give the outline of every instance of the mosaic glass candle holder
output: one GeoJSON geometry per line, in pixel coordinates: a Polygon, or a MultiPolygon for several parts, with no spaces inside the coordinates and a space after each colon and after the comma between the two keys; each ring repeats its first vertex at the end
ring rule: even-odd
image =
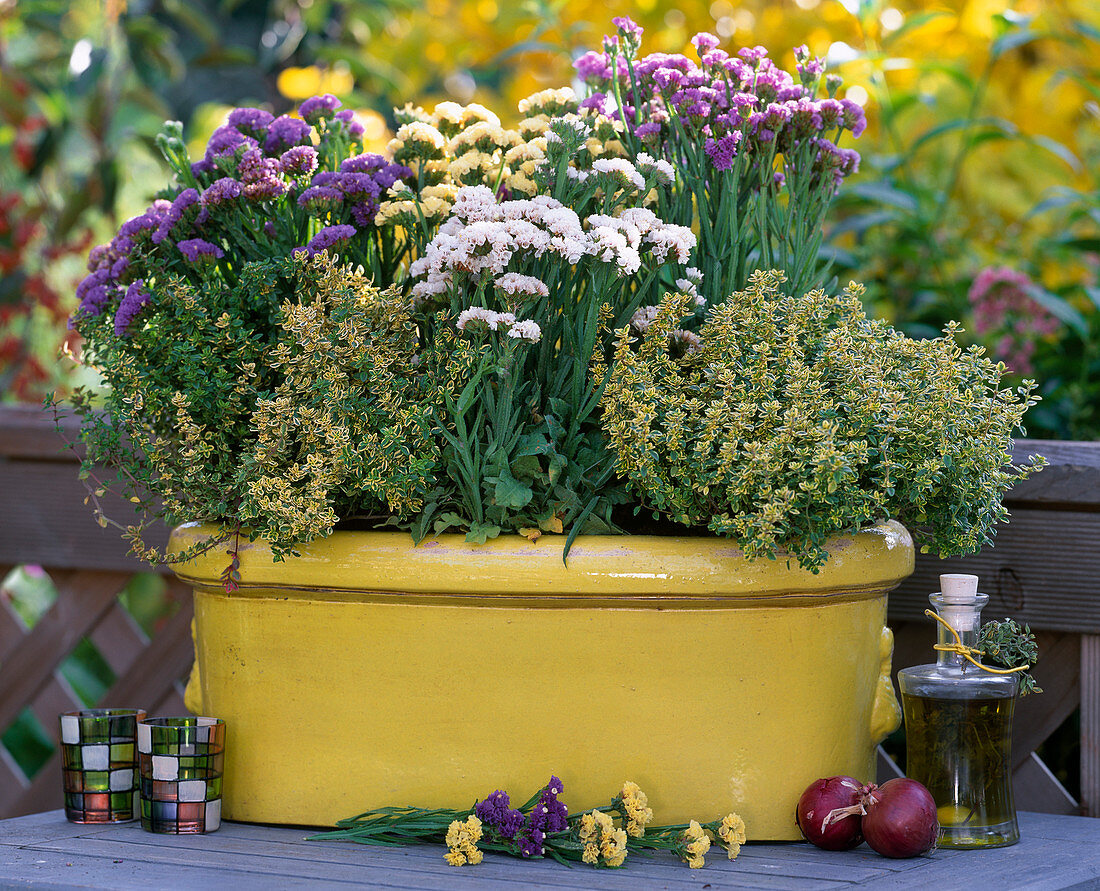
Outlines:
{"type": "Polygon", "coordinates": [[[157,717],[138,722],[137,744],[140,779],[140,813],[142,828],[155,833],[184,834],[213,832],[220,827],[225,724],[220,718],[201,717],[157,717]]]}
{"type": "Polygon", "coordinates": [[[83,709],[59,715],[65,813],[68,820],[75,823],[105,823],[130,821],[137,818],[136,742],[137,724],[147,716],[144,710],[128,708],[83,709]]]}

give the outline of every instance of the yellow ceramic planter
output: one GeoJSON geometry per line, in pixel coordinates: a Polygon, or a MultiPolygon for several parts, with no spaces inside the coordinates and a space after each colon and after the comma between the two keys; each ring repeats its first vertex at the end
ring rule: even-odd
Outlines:
{"type": "MultiPolygon", "coordinates": [[[[913,569],[913,545],[904,527],[893,522],[833,543],[831,563],[817,576],[780,561],[748,562],[728,541],[706,538],[578,537],[564,567],[561,537],[547,536],[535,543],[509,536],[478,547],[451,535],[413,547],[406,533],[339,533],[302,549],[302,557],[275,564],[262,542],[241,548],[242,589],[227,595],[217,580],[226,560],[223,548],[175,568],[195,589],[196,672],[188,689],[189,708],[227,720],[224,815],[233,820],[320,825],[382,805],[465,807],[499,787],[521,800],[557,773],[572,811],[608,802],[627,779],[640,783],[661,823],[716,819],[733,810],[745,817],[751,839],[795,839],[794,806],[804,787],[818,777],[842,773],[872,779],[875,745],[899,723],[900,712],[888,677],[893,638],[885,625],[886,593],[913,569]]],[[[210,530],[188,525],[173,532],[172,548],[185,547],[210,530]]]]}

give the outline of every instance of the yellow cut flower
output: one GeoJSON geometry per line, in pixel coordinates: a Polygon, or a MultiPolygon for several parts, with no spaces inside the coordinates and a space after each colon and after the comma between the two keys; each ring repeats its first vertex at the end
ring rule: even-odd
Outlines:
{"type": "Polygon", "coordinates": [[[482,836],[482,821],[472,814],[466,821],[455,820],[451,822],[445,840],[450,850],[445,856],[447,863],[453,866],[461,866],[467,864],[476,865],[482,861],[483,853],[475,846],[482,836]]]}
{"type": "Polygon", "coordinates": [[[688,829],[684,831],[681,837],[682,847],[678,852],[692,869],[704,867],[704,856],[710,848],[710,839],[697,821],[691,820],[688,829]]]}
{"type": "Polygon", "coordinates": [[[718,832],[719,837],[726,849],[730,860],[737,858],[741,847],[746,841],[746,830],[744,820],[735,813],[731,813],[724,817],[718,832]]]}
{"type": "Polygon", "coordinates": [[[626,832],[633,837],[642,837],[645,833],[645,827],[653,818],[653,811],[648,806],[647,796],[635,782],[627,781],[623,786],[619,796],[621,804],[621,811],[627,819],[626,832]]]}

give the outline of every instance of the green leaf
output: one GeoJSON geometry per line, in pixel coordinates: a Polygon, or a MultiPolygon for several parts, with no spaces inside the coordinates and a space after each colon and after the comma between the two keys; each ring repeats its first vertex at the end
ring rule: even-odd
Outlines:
{"type": "Polygon", "coordinates": [[[1088,338],[1088,323],[1080,312],[1063,298],[1034,283],[1029,285],[1025,289],[1030,296],[1053,315],[1068,325],[1084,339],[1088,338]]]}
{"type": "Polygon", "coordinates": [[[883,204],[910,211],[916,211],[918,207],[918,201],[913,195],[884,182],[866,182],[857,184],[846,190],[846,194],[853,195],[879,204],[883,204]]]}
{"type": "Polygon", "coordinates": [[[517,509],[524,507],[532,500],[533,494],[531,487],[514,479],[509,473],[499,477],[494,490],[494,498],[497,504],[503,507],[517,509]]]}
{"type": "Polygon", "coordinates": [[[499,526],[483,523],[474,522],[470,524],[470,527],[465,539],[467,542],[480,544],[484,544],[488,539],[495,538],[500,535],[501,529],[499,526]]]}
{"type": "Polygon", "coordinates": [[[995,60],[1011,50],[1027,44],[1047,35],[1026,28],[1010,32],[995,40],[990,51],[991,58],[995,60]]]}

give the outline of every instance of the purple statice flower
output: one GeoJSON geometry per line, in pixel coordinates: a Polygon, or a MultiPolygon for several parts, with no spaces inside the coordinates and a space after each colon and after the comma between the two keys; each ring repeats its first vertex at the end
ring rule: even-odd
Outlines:
{"type": "Polygon", "coordinates": [[[186,209],[199,201],[199,192],[193,188],[189,188],[182,191],[172,202],[168,210],[163,217],[152,237],[152,241],[156,244],[162,243],[168,236],[174,226],[178,223],[186,209]]]}
{"type": "Polygon", "coordinates": [[[512,840],[524,826],[525,818],[521,811],[511,808],[509,797],[504,791],[497,790],[475,806],[474,813],[481,820],[483,824],[493,829],[503,838],[512,840]]]}
{"type": "Polygon", "coordinates": [[[714,35],[707,32],[699,32],[692,38],[691,42],[695,47],[698,54],[702,57],[709,51],[718,47],[720,40],[714,35]]]}
{"type": "Polygon", "coordinates": [[[613,55],[617,53],[620,45],[620,41],[618,36],[604,35],[602,39],[602,48],[606,54],[613,55]]]}
{"type": "Polygon", "coordinates": [[[241,183],[231,177],[223,177],[216,181],[204,190],[200,197],[200,201],[205,208],[221,205],[239,197],[242,193],[241,183]]]}
{"type": "Polygon", "coordinates": [[[258,146],[257,141],[251,137],[243,134],[235,128],[227,124],[216,129],[208,142],[204,159],[212,163],[215,158],[231,155],[242,147],[248,148],[258,146]]]}
{"type": "Polygon", "coordinates": [[[351,213],[353,221],[361,228],[366,228],[372,226],[380,205],[375,201],[368,201],[364,203],[353,205],[351,209],[351,213]]]}
{"type": "Polygon", "coordinates": [[[136,279],[127,289],[116,311],[114,321],[115,334],[120,337],[125,335],[130,325],[144,306],[149,302],[150,296],[143,279],[136,279]]]}
{"type": "Polygon", "coordinates": [[[269,126],[264,143],[264,151],[270,155],[280,154],[291,147],[309,144],[312,130],[310,126],[306,121],[283,115],[274,119],[269,126]]]}
{"type": "Polygon", "coordinates": [[[588,51],[574,62],[574,68],[578,76],[588,84],[593,86],[604,83],[611,78],[611,62],[607,54],[594,51],[588,51]]]}
{"type": "Polygon", "coordinates": [[[842,99],[840,102],[843,108],[843,126],[852,132],[853,137],[857,138],[865,131],[867,124],[864,109],[857,103],[849,99],[842,99]]]}
{"type": "Polygon", "coordinates": [[[794,49],[794,53],[796,60],[796,71],[803,86],[810,87],[816,85],[825,70],[825,63],[823,59],[811,57],[808,47],[804,44],[794,49]]]}
{"type": "Polygon", "coordinates": [[[265,179],[278,176],[283,171],[277,158],[266,158],[258,148],[250,148],[243,153],[238,163],[238,176],[243,185],[255,183],[265,179]]]}
{"type": "Polygon", "coordinates": [[[706,139],[704,150],[710,159],[713,167],[719,171],[725,171],[730,169],[736,156],[738,145],[742,136],[742,131],[734,130],[716,139],[706,139]]]}
{"type": "Polygon", "coordinates": [[[274,119],[272,114],[262,109],[247,107],[235,108],[228,116],[227,125],[248,136],[258,139],[263,137],[266,133],[266,128],[274,119]]]}
{"type": "Polygon", "coordinates": [[[635,49],[640,46],[642,38],[644,32],[641,26],[636,23],[627,16],[620,16],[612,19],[612,23],[618,30],[619,34],[623,39],[627,47],[635,49]]]}
{"type": "Polygon", "coordinates": [[[266,235],[271,238],[275,238],[276,234],[276,227],[272,221],[268,220],[263,224],[263,230],[266,235]]]}
{"type": "Polygon", "coordinates": [[[354,114],[352,110],[348,109],[344,109],[335,113],[335,120],[339,121],[344,124],[346,132],[354,139],[358,139],[362,137],[365,131],[363,125],[354,119],[354,114]]]}
{"type": "Polygon", "coordinates": [[[318,168],[318,156],[316,150],[311,146],[296,146],[283,153],[279,159],[283,172],[290,176],[305,176],[311,174],[318,168]]]}
{"type": "Polygon", "coordinates": [[[601,92],[596,92],[580,102],[579,108],[584,109],[592,109],[597,115],[605,115],[607,112],[607,97],[605,93],[601,92]]]}
{"type": "Polygon", "coordinates": [[[311,124],[316,125],[322,120],[331,119],[342,104],[338,98],[331,94],[324,94],[308,98],[299,105],[298,112],[301,118],[311,124]]]}
{"type": "Polygon", "coordinates": [[[371,153],[365,153],[350,157],[341,162],[340,171],[349,172],[370,173],[383,168],[389,163],[382,155],[371,153]]]}
{"type": "Polygon", "coordinates": [[[266,177],[254,182],[246,184],[243,191],[247,200],[254,201],[270,200],[283,196],[288,190],[287,184],[277,177],[266,177]]]}
{"type": "Polygon", "coordinates": [[[388,161],[381,155],[370,153],[366,153],[344,159],[340,167],[340,173],[370,173],[378,185],[380,193],[389,189],[393,184],[399,180],[412,178],[413,174],[410,168],[388,161]]]}
{"type": "Polygon", "coordinates": [[[662,125],[657,122],[650,121],[637,126],[634,131],[636,137],[648,143],[658,141],[662,130],[662,125]]]}
{"type": "Polygon", "coordinates": [[[210,262],[223,257],[224,253],[221,248],[209,242],[199,238],[178,241],[177,246],[186,259],[190,263],[210,262]]]}
{"type": "Polygon", "coordinates": [[[564,831],[567,827],[568,809],[564,803],[558,800],[558,796],[563,792],[563,783],[553,775],[529,814],[527,823],[529,828],[545,833],[564,831]]]}
{"type": "Polygon", "coordinates": [[[91,272],[108,265],[112,262],[111,252],[109,244],[101,244],[92,248],[89,254],[87,265],[87,270],[91,272]]]}
{"type": "Polygon", "coordinates": [[[110,268],[109,274],[111,279],[115,281],[119,281],[130,265],[130,258],[124,255],[113,262],[110,268]]]}
{"type": "Polygon", "coordinates": [[[297,201],[298,205],[302,207],[314,206],[319,209],[330,203],[339,204],[343,199],[343,193],[334,187],[326,186],[311,186],[302,192],[297,201]]]}
{"type": "Polygon", "coordinates": [[[311,256],[321,251],[344,243],[355,235],[357,230],[351,225],[340,224],[324,227],[308,242],[306,248],[311,256]]]}
{"type": "Polygon", "coordinates": [[[754,47],[746,47],[739,50],[738,56],[753,68],[758,68],[761,62],[767,58],[767,49],[759,45],[754,47]]]}
{"type": "Polygon", "coordinates": [[[522,857],[526,858],[539,857],[544,854],[544,849],[543,845],[545,837],[544,833],[537,829],[526,827],[518,839],[519,850],[522,857]]]}
{"type": "Polygon", "coordinates": [[[215,172],[215,165],[209,160],[204,158],[191,164],[191,173],[196,179],[201,176],[211,174],[215,172]]]}
{"type": "Polygon", "coordinates": [[[714,73],[720,73],[725,70],[726,64],[730,58],[728,53],[719,49],[714,49],[701,53],[700,60],[701,65],[704,70],[714,73]]]}
{"type": "Polygon", "coordinates": [[[684,82],[685,74],[676,68],[670,67],[660,67],[653,74],[653,80],[661,90],[666,92],[678,90],[684,82]]]}
{"type": "Polygon", "coordinates": [[[820,117],[822,129],[829,130],[842,126],[844,111],[844,107],[840,101],[832,98],[826,98],[817,103],[819,117],[820,117]]]}
{"type": "Polygon", "coordinates": [[[91,290],[95,288],[104,286],[111,281],[110,271],[106,268],[101,268],[91,272],[81,280],[76,287],[76,295],[77,299],[83,302],[91,290]]]}

